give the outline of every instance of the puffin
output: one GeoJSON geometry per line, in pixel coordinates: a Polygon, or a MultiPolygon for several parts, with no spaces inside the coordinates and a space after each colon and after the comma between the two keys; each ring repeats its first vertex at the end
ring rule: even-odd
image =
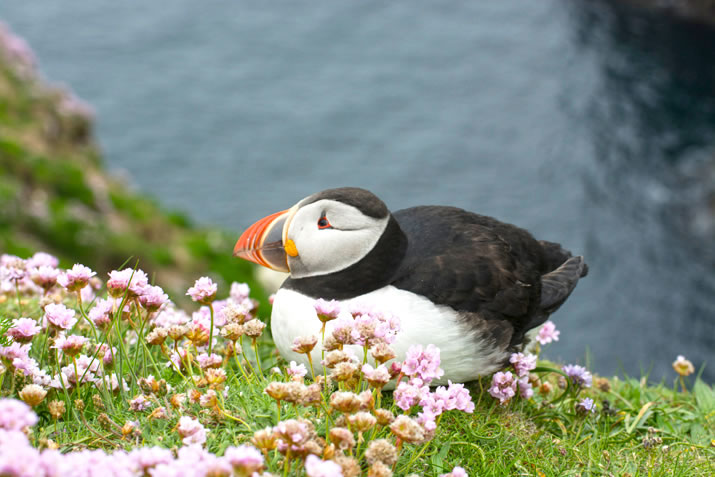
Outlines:
{"type": "MultiPolygon", "coordinates": [[[[539,327],[564,303],[588,269],[583,256],[574,256],[560,244],[536,239],[526,230],[491,217],[448,206],[418,206],[391,212],[383,201],[367,190],[350,186],[320,191],[301,200],[290,208],[267,216],[246,229],[235,245],[234,256],[289,274],[274,296],[271,317],[271,330],[275,344],[284,359],[308,365],[307,356],[291,350],[295,337],[310,335],[320,336],[321,324],[313,305],[317,299],[338,300],[343,309],[353,306],[368,307],[399,317],[401,329],[391,346],[399,362],[411,346],[432,344],[439,348],[444,375],[434,383],[467,382],[500,370],[507,366],[512,353],[523,351],[532,341],[539,327]]],[[[311,352],[312,363],[320,363],[321,342],[311,352]]],[[[326,335],[330,332],[332,322],[327,322],[326,335]]]]}

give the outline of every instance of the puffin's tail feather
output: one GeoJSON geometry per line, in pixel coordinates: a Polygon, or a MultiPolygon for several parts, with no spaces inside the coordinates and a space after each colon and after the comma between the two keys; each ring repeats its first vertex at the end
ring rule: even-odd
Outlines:
{"type": "MultiPolygon", "coordinates": [[[[567,262],[572,256],[571,252],[563,248],[560,244],[547,241],[538,241],[542,248],[542,255],[544,262],[543,274],[547,274],[556,270],[567,262]]],[[[583,268],[580,276],[585,277],[588,272],[588,267],[583,261],[583,268]]]]}
{"type": "Polygon", "coordinates": [[[540,305],[540,309],[547,315],[552,313],[558,309],[568,297],[576,286],[580,278],[587,274],[588,269],[582,256],[578,256],[569,258],[554,270],[542,276],[541,280],[542,284],[540,305]]]}

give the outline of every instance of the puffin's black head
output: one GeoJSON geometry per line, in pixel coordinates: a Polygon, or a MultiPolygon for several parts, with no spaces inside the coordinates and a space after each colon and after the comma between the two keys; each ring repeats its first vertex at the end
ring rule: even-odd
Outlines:
{"type": "Polygon", "coordinates": [[[305,198],[289,209],[271,215],[257,222],[246,230],[236,243],[234,255],[279,271],[290,272],[292,278],[297,279],[330,274],[346,269],[363,259],[377,244],[391,220],[391,215],[385,204],[371,192],[363,189],[346,187],[325,190],[305,198]]]}

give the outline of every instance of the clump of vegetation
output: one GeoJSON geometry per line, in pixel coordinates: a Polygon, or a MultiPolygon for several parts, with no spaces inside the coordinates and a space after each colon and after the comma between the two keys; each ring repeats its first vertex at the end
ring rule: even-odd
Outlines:
{"type": "MultiPolygon", "coordinates": [[[[671,386],[647,384],[647,380],[598,378],[580,365],[555,366],[527,353],[514,353],[510,368],[467,387],[457,384],[429,387],[442,376],[438,348],[414,346],[400,362],[389,345],[399,331],[399,318],[356,307],[345,309],[337,302],[315,301],[316,316],[325,326],[320,336],[297,337],[292,350],[309,358],[308,365],[282,362],[266,333],[259,306],[246,284],[233,283],[227,295],[210,279],[202,276],[186,293],[195,303],[189,313],[181,310],[139,269],[112,270],[105,284],[83,264],[63,271],[51,255],[38,254],[28,259],[7,255],[0,256],[0,337],[0,474],[43,475],[51,469],[71,468],[77,473],[101,469],[122,470],[129,475],[248,475],[369,476],[410,475],[444,476],[525,474],[530,475],[712,475],[715,452],[712,441],[715,394],[703,381],[686,382],[693,369],[682,356],[673,365],[680,379],[671,386]]],[[[537,338],[544,345],[560,336],[554,326],[545,327],[537,338]]]]}

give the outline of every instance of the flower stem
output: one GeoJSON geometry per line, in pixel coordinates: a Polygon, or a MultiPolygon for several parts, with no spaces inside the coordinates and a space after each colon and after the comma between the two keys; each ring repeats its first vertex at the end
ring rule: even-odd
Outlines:
{"type": "Polygon", "coordinates": [[[311,375],[314,382],[315,380],[315,376],[312,359],[310,352],[306,353],[308,359],[311,372],[311,375]]]}
{"type": "Polygon", "coordinates": [[[262,381],[263,376],[263,372],[262,372],[260,359],[258,351],[257,340],[253,337],[251,346],[253,348],[256,359],[258,371],[258,373],[262,381]]]}
{"type": "Polygon", "coordinates": [[[208,353],[210,357],[212,353],[213,332],[214,328],[214,309],[211,302],[208,304],[210,311],[210,325],[209,336],[208,353]]]}
{"type": "Polygon", "coordinates": [[[244,369],[239,360],[236,348],[238,342],[234,341],[233,344],[233,353],[235,361],[241,373],[246,381],[247,382],[249,382],[249,379],[244,369]]]}

